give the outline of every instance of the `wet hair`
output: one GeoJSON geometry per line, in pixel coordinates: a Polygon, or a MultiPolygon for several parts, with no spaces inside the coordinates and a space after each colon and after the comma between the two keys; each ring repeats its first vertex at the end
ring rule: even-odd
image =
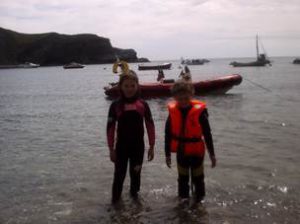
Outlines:
{"type": "Polygon", "coordinates": [[[137,85],[139,85],[139,80],[137,74],[132,70],[130,70],[126,73],[122,73],[120,76],[118,85],[121,97],[122,100],[126,102],[130,102],[135,100],[140,97],[140,92],[139,88],[135,95],[131,99],[127,99],[124,94],[121,88],[122,84],[127,80],[131,80],[135,82],[136,82],[137,85]]]}
{"type": "Polygon", "coordinates": [[[123,73],[120,75],[119,82],[119,87],[121,87],[121,86],[125,80],[130,80],[135,81],[138,85],[139,83],[139,81],[137,75],[133,70],[129,70],[128,73],[123,73]]]}
{"type": "Polygon", "coordinates": [[[194,88],[194,87],[192,83],[184,80],[180,80],[176,81],[171,90],[171,92],[173,96],[177,96],[183,94],[188,94],[193,95],[195,91],[194,88]]]}

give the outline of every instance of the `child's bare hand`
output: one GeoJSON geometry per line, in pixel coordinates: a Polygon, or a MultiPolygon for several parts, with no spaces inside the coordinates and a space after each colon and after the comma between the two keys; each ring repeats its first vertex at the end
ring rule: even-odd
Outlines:
{"type": "Polygon", "coordinates": [[[216,160],[215,156],[210,156],[211,164],[212,169],[213,168],[216,167],[217,160],[216,160]]]}
{"type": "Polygon", "coordinates": [[[169,156],[167,157],[166,158],[166,164],[170,169],[171,167],[171,157],[169,156]]]}
{"type": "Polygon", "coordinates": [[[115,150],[110,150],[110,160],[114,163],[116,159],[116,154],[115,150]]]}
{"type": "Polygon", "coordinates": [[[154,158],[154,150],[153,146],[150,146],[149,150],[148,151],[148,161],[152,161],[154,158]]]}

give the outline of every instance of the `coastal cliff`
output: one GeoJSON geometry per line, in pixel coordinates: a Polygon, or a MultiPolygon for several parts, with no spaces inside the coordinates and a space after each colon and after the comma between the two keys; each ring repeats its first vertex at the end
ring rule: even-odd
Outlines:
{"type": "Polygon", "coordinates": [[[52,33],[34,34],[24,34],[1,28],[0,29],[0,65],[17,64],[23,63],[28,61],[42,65],[61,65],[69,63],[73,61],[84,64],[112,63],[116,60],[116,56],[123,60],[130,62],[134,62],[138,61],[136,50],[130,49],[124,49],[116,48],[112,46],[109,39],[92,34],[86,34],[68,35],[51,32],[52,33]]]}

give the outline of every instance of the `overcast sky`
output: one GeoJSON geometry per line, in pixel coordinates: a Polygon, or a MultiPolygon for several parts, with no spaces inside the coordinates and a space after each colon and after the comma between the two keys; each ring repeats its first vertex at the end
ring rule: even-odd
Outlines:
{"type": "Polygon", "coordinates": [[[53,31],[66,34],[93,33],[109,38],[114,46],[124,48],[133,48],[138,52],[138,56],[148,57],[152,59],[178,59],[182,56],[187,58],[198,57],[243,57],[255,55],[254,38],[257,33],[261,36],[264,47],[270,56],[300,56],[300,0],[172,0],[35,0],[0,0],[0,26],[6,28],[27,33],[37,33],[53,31]]]}

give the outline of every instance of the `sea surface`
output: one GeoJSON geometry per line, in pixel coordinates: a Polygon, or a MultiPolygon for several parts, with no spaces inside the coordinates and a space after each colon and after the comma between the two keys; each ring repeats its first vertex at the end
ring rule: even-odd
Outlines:
{"type": "MultiPolygon", "coordinates": [[[[105,132],[108,109],[111,102],[104,95],[103,87],[109,82],[117,81],[117,76],[112,74],[110,65],[88,65],[83,69],[65,70],[61,67],[43,67],[35,69],[14,69],[0,70],[0,224],[50,224],[55,223],[59,224],[134,223],[214,223],[219,224],[252,223],[274,224],[299,223],[300,215],[300,66],[291,64],[292,58],[273,58],[273,66],[261,68],[233,68],[228,65],[231,59],[214,59],[209,63],[202,66],[190,66],[194,81],[238,72],[244,79],[241,85],[235,87],[226,94],[201,97],[208,105],[218,163],[216,169],[211,169],[209,158],[205,160],[206,185],[207,193],[204,204],[196,206],[180,203],[177,198],[177,174],[174,155],[172,169],[168,169],[164,162],[164,125],[167,115],[166,105],[170,98],[148,100],[155,120],[157,141],[155,149],[155,159],[151,162],[145,160],[142,172],[142,186],[139,201],[132,200],[128,193],[128,175],[125,183],[122,203],[116,207],[110,205],[112,180],[114,167],[109,158],[105,132]]],[[[137,72],[141,81],[155,81],[156,71],[137,72]]],[[[178,61],[173,61],[173,70],[165,71],[167,78],[177,78],[180,71],[178,61]]],[[[138,64],[130,64],[131,68],[136,70],[138,64]]]]}

